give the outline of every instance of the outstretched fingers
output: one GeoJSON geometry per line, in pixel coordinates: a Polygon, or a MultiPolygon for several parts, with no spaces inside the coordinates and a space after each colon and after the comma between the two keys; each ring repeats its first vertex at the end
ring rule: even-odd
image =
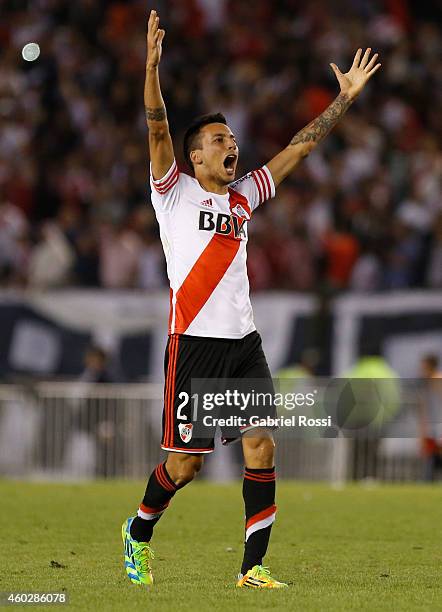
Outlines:
{"type": "Polygon", "coordinates": [[[359,48],[356,53],[354,58],[353,63],[351,68],[355,68],[359,66],[360,58],[361,58],[362,50],[363,49],[359,48]]]}
{"type": "Polygon", "coordinates": [[[151,33],[155,17],[154,12],[153,10],[152,10],[149,15],[148,22],[148,31],[149,35],[151,33]]]}
{"type": "Polygon", "coordinates": [[[163,29],[159,29],[156,36],[156,40],[157,44],[161,44],[164,38],[165,34],[165,30],[163,29]]]}
{"type": "Polygon", "coordinates": [[[342,76],[342,74],[340,70],[336,64],[332,63],[330,65],[332,69],[337,77],[342,76]]]}
{"type": "Polygon", "coordinates": [[[154,37],[158,30],[159,20],[159,18],[155,10],[151,10],[149,17],[148,24],[148,35],[152,37],[154,37]]]}
{"type": "Polygon", "coordinates": [[[378,57],[378,53],[375,53],[371,59],[368,63],[365,68],[365,72],[370,72],[370,71],[373,67],[375,64],[378,57]]]}
{"type": "Polygon", "coordinates": [[[371,52],[371,48],[367,48],[362,59],[360,63],[359,68],[364,69],[367,65],[369,57],[371,52]]]}
{"type": "MultiPolygon", "coordinates": [[[[362,50],[360,47],[356,52],[350,72],[355,69],[358,70],[363,70],[368,77],[370,77],[381,67],[381,63],[376,63],[379,56],[376,52],[370,59],[371,48],[367,48],[363,56],[362,55],[362,50]]],[[[335,71],[336,74],[336,70],[333,68],[335,71]]]]}
{"type": "Polygon", "coordinates": [[[381,67],[381,63],[378,63],[377,65],[368,72],[368,76],[370,77],[381,67]]]}

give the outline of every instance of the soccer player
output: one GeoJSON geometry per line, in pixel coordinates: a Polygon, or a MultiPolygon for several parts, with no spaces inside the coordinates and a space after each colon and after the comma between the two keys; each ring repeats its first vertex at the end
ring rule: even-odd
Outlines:
{"type": "MultiPolygon", "coordinates": [[[[202,466],[204,455],[214,450],[214,440],[195,436],[188,405],[183,407],[183,393],[191,394],[191,379],[262,379],[272,389],[271,376],[253,320],[246,266],[247,225],[256,207],[275,196],[275,189],[318,144],[342,117],[370,78],[380,67],[375,53],[371,58],[371,49],[357,51],[351,69],[344,75],[335,64],[330,64],[340,86],[340,93],[324,112],[295,135],[287,146],[265,165],[235,181],[239,150],[235,137],[222,114],[207,115],[196,120],[188,129],[184,138],[184,155],[195,177],[180,172],[177,166],[159,81],[159,68],[165,31],[159,28],[159,16],[152,10],[148,22],[146,75],[144,97],[149,137],[152,201],[160,229],[170,283],[170,305],[169,336],[165,358],[165,394],[164,399],[162,449],[168,451],[167,460],[156,467],[149,478],[146,490],[136,516],[126,520],[122,527],[127,575],[133,583],[150,585],[153,581],[150,561],[153,557],[150,543],[154,528],[178,490],[191,482],[202,466]]],[[[276,512],[275,489],[274,441],[270,429],[242,430],[241,440],[245,465],[243,492],[246,518],[244,556],[237,587],[278,588],[288,586],[271,577],[269,570],[262,566],[276,512]]]]}

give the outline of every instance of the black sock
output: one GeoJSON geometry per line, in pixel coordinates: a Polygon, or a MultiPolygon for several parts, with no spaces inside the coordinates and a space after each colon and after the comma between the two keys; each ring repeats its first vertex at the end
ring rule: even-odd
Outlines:
{"type": "Polygon", "coordinates": [[[255,565],[261,565],[267,550],[272,525],[275,519],[276,508],[275,501],[275,468],[255,469],[250,469],[246,467],[243,484],[243,496],[245,505],[246,523],[244,556],[241,571],[243,575],[255,565]]]}
{"type": "Polygon", "coordinates": [[[151,540],[154,526],[158,521],[169,504],[177,489],[178,488],[172,480],[166,470],[165,462],[157,466],[150,476],[142,502],[139,507],[138,512],[131,525],[130,530],[131,535],[137,542],[148,542],[151,540]]]}

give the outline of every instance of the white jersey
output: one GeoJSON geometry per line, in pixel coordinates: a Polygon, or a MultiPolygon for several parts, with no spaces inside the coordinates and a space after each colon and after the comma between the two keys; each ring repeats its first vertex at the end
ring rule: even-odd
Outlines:
{"type": "Polygon", "coordinates": [[[258,205],[275,195],[275,186],[270,172],[266,166],[248,174],[229,185],[228,193],[223,195],[206,192],[196,179],[184,173],[179,173],[175,160],[166,175],[159,180],[154,180],[151,173],[152,201],[160,228],[160,235],[167,263],[167,271],[170,284],[170,306],[169,333],[218,338],[239,339],[255,330],[249,294],[249,286],[246,263],[247,224],[258,205]]]}

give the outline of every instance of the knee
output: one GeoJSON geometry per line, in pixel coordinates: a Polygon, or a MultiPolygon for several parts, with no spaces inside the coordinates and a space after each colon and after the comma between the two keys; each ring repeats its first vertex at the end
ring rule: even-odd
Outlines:
{"type": "Polygon", "coordinates": [[[265,437],[257,436],[252,436],[243,439],[244,452],[245,462],[247,467],[256,469],[265,468],[269,468],[274,466],[275,444],[273,437],[270,435],[265,437]]]}
{"type": "Polygon", "coordinates": [[[192,481],[203,465],[203,457],[199,455],[189,455],[185,454],[171,453],[168,458],[166,464],[166,468],[171,478],[178,487],[181,487],[192,481]]]}

